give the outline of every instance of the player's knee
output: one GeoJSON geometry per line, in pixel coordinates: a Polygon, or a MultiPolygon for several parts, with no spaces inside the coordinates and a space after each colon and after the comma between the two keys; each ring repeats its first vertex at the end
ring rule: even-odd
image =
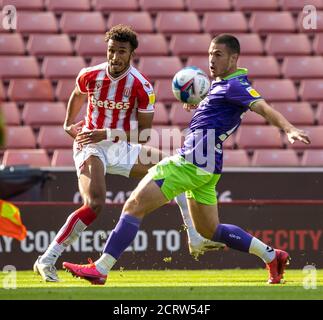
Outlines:
{"type": "Polygon", "coordinates": [[[142,218],[146,213],[143,208],[140,200],[140,196],[139,196],[136,194],[132,194],[126,202],[123,209],[123,212],[127,212],[139,218],[142,218]]]}
{"type": "Polygon", "coordinates": [[[104,207],[105,203],[104,199],[103,199],[96,197],[91,197],[93,198],[88,198],[85,204],[91,208],[96,214],[97,215],[99,215],[102,211],[104,207]]]}

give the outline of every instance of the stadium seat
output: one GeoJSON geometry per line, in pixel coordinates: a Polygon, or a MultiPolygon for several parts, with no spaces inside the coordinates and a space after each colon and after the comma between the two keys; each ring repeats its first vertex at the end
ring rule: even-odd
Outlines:
{"type": "Polygon", "coordinates": [[[37,142],[40,148],[49,149],[68,148],[72,148],[73,143],[73,139],[65,132],[62,126],[41,126],[37,140],[37,142]]]}
{"type": "Polygon", "coordinates": [[[220,12],[212,13],[206,12],[204,16],[202,23],[203,31],[210,33],[223,33],[221,32],[230,33],[245,33],[248,29],[247,20],[242,12],[220,12]]]}
{"type": "Polygon", "coordinates": [[[188,9],[188,10],[198,12],[222,11],[227,11],[231,10],[231,4],[230,0],[216,0],[218,1],[210,0],[186,0],[186,5],[188,9]]]}
{"type": "Polygon", "coordinates": [[[194,111],[188,112],[187,111],[183,109],[183,103],[179,102],[174,102],[176,103],[172,103],[170,113],[170,118],[172,125],[177,125],[180,127],[188,127],[192,118],[194,111]]]}
{"type": "Polygon", "coordinates": [[[36,58],[32,56],[0,56],[0,78],[6,79],[19,78],[25,78],[38,77],[40,76],[40,72],[38,64],[36,58]]]}
{"type": "Polygon", "coordinates": [[[236,134],[234,133],[230,135],[223,143],[223,148],[227,150],[234,149],[236,145],[235,141],[236,139],[236,134]]]}
{"type": "Polygon", "coordinates": [[[0,34],[0,55],[23,55],[25,52],[24,42],[21,35],[17,33],[13,33],[15,34],[0,34]]]}
{"type": "Polygon", "coordinates": [[[246,167],[250,166],[250,161],[248,157],[247,152],[244,150],[225,150],[223,153],[223,167],[246,167]]]}
{"type": "Polygon", "coordinates": [[[58,32],[58,25],[55,16],[53,12],[28,12],[18,11],[17,16],[17,31],[24,34],[35,33],[54,33],[58,32]]]}
{"type": "MultiPolygon", "coordinates": [[[[294,32],[296,28],[294,20],[292,14],[289,12],[253,12],[250,18],[249,25],[250,29],[254,32],[260,33],[281,32],[294,32]]],[[[266,1],[262,1],[265,3],[266,1]]]]}
{"type": "Polygon", "coordinates": [[[142,57],[139,62],[138,69],[150,79],[163,78],[172,78],[176,72],[182,68],[182,64],[179,57],[174,56],[168,57],[162,56],[156,57],[142,57]]]}
{"type": "Polygon", "coordinates": [[[272,56],[240,56],[238,64],[240,65],[238,66],[244,67],[248,69],[248,75],[252,78],[278,78],[280,75],[280,70],[279,65],[276,59],[272,56]]]}
{"type": "Polygon", "coordinates": [[[98,11],[106,13],[110,13],[112,11],[127,11],[131,10],[134,11],[138,10],[139,6],[138,1],[136,0],[124,0],[120,1],[112,0],[94,0],[93,3],[94,9],[98,11]]]}
{"type": "Polygon", "coordinates": [[[188,59],[186,63],[186,66],[195,66],[201,69],[208,74],[209,74],[209,65],[208,58],[207,54],[204,56],[192,56],[188,57],[188,59]]]}
{"type": "Polygon", "coordinates": [[[32,34],[29,38],[27,45],[27,49],[29,54],[38,56],[59,55],[73,55],[73,50],[72,45],[69,38],[67,34],[50,34],[46,35],[38,34],[32,34]]]}
{"type": "Polygon", "coordinates": [[[63,102],[26,102],[22,114],[22,118],[25,124],[33,126],[48,125],[63,125],[65,117],[66,111],[65,106],[63,102]]]}
{"type": "Polygon", "coordinates": [[[264,50],[262,42],[259,35],[255,33],[250,33],[252,34],[235,34],[235,35],[238,39],[240,43],[241,54],[244,55],[262,55],[264,50]]]}
{"type": "Polygon", "coordinates": [[[287,140],[286,135],[284,138],[288,147],[288,148],[295,149],[323,149],[323,138],[322,140],[323,134],[323,126],[308,126],[304,127],[298,127],[298,128],[303,130],[308,133],[309,137],[310,137],[311,143],[309,144],[305,144],[299,141],[295,141],[295,143],[293,144],[287,143],[287,140]]]}
{"type": "Polygon", "coordinates": [[[297,20],[297,28],[299,32],[309,33],[316,34],[322,32],[323,32],[323,11],[318,11],[317,9],[316,14],[316,25],[314,25],[312,29],[310,25],[306,24],[306,22],[312,22],[313,20],[312,18],[308,21],[304,19],[308,14],[309,13],[304,13],[303,11],[299,12],[299,14],[297,20]],[[304,29],[304,21],[306,26],[304,29]]]}
{"type": "Polygon", "coordinates": [[[323,78],[319,79],[313,80],[315,79],[305,80],[301,81],[300,87],[299,90],[299,94],[302,100],[305,101],[309,101],[314,102],[323,101],[323,78]]]}
{"type": "Polygon", "coordinates": [[[20,148],[35,148],[36,146],[36,140],[33,132],[31,127],[29,126],[7,126],[6,129],[6,139],[5,146],[7,149],[20,148]]]}
{"type": "Polygon", "coordinates": [[[157,32],[159,32],[170,35],[174,33],[189,33],[200,32],[201,28],[200,23],[198,16],[195,12],[161,12],[157,14],[155,25],[156,23],[156,28],[157,32]]]}
{"type": "Polygon", "coordinates": [[[282,150],[278,149],[264,150],[257,149],[259,150],[255,150],[252,159],[251,164],[252,166],[271,167],[282,167],[299,166],[299,160],[294,150],[282,150]]]}
{"type": "Polygon", "coordinates": [[[44,7],[44,0],[27,0],[29,1],[23,0],[2,0],[0,3],[1,4],[0,6],[1,8],[7,5],[12,5],[16,7],[16,9],[21,10],[42,10],[44,7]]]}
{"type": "Polygon", "coordinates": [[[211,36],[205,33],[203,34],[177,34],[172,36],[170,43],[170,49],[173,55],[185,56],[196,55],[203,55],[205,56],[208,51],[211,40],[211,36]]]}
{"type": "Polygon", "coordinates": [[[305,150],[302,157],[301,164],[302,166],[315,167],[323,167],[323,150],[305,150]]]}
{"type": "Polygon", "coordinates": [[[15,79],[10,81],[8,91],[8,96],[11,100],[16,101],[52,101],[54,98],[53,90],[51,84],[51,82],[47,79],[15,79]]]}
{"type": "Polygon", "coordinates": [[[314,113],[311,106],[308,102],[298,102],[282,103],[276,102],[278,103],[273,103],[273,105],[274,109],[281,113],[284,117],[288,119],[292,124],[297,125],[310,125],[314,124],[315,119],[314,117],[314,113]]]}
{"type": "Polygon", "coordinates": [[[322,9],[323,9],[323,4],[322,0],[311,0],[310,2],[307,0],[281,0],[281,6],[284,11],[291,11],[299,13],[299,12],[303,10],[304,6],[310,4],[314,6],[317,10],[322,9]]]}
{"type": "Polygon", "coordinates": [[[237,132],[236,137],[236,142],[239,148],[249,149],[260,148],[283,148],[283,142],[281,138],[280,131],[276,127],[268,126],[241,126],[237,132]]]}
{"type": "Polygon", "coordinates": [[[95,57],[92,57],[91,62],[90,60],[89,66],[93,66],[101,64],[107,61],[107,58],[103,56],[99,56],[95,57]]]}
{"type": "Polygon", "coordinates": [[[101,56],[106,56],[107,52],[107,44],[104,40],[104,35],[102,34],[96,34],[86,35],[82,34],[84,35],[78,35],[76,39],[75,46],[75,51],[76,51],[78,55],[87,56],[98,56],[103,55],[101,56]]]}
{"type": "Polygon", "coordinates": [[[261,80],[255,80],[253,84],[254,88],[261,94],[263,98],[267,99],[269,101],[297,101],[297,92],[295,87],[293,83],[290,79],[277,79],[265,80],[259,79],[261,80]]]}
{"type": "Polygon", "coordinates": [[[251,111],[247,111],[242,119],[242,124],[245,125],[264,125],[266,124],[266,120],[260,115],[255,112],[251,111]]]}
{"type": "Polygon", "coordinates": [[[264,1],[254,0],[233,0],[233,4],[235,11],[250,11],[248,12],[257,11],[264,11],[269,10],[274,11],[278,10],[279,6],[278,0],[268,0],[264,1]]]}
{"type": "Polygon", "coordinates": [[[4,166],[17,165],[28,165],[34,167],[49,167],[50,163],[49,158],[45,150],[41,149],[34,150],[32,149],[21,149],[19,150],[5,150],[3,158],[2,163],[4,166]]]}
{"type": "Polygon", "coordinates": [[[282,65],[282,73],[285,78],[297,79],[314,78],[322,78],[323,74],[323,58],[320,56],[304,56],[300,57],[285,57],[284,61],[282,65]]]}
{"type": "Polygon", "coordinates": [[[136,54],[139,56],[148,55],[152,56],[159,55],[167,55],[168,53],[168,47],[167,42],[163,34],[159,33],[155,34],[139,34],[138,37],[139,46],[136,50],[136,54]]]}
{"type": "Polygon", "coordinates": [[[18,108],[15,102],[5,102],[0,104],[0,112],[3,115],[6,125],[20,125],[20,113],[18,108]]]}
{"type": "Polygon", "coordinates": [[[74,167],[73,153],[72,149],[68,150],[69,149],[58,149],[54,150],[51,162],[51,166],[54,167],[74,167]]]}
{"type": "Polygon", "coordinates": [[[105,21],[101,12],[63,12],[60,22],[60,28],[63,33],[73,34],[88,33],[100,33],[103,35],[106,31],[105,21]]]}
{"type": "Polygon", "coordinates": [[[6,99],[6,93],[1,80],[0,81],[0,101],[2,101],[6,99]]]}
{"type": "Polygon", "coordinates": [[[84,61],[82,57],[77,56],[75,57],[65,56],[63,57],[45,57],[43,62],[42,69],[42,73],[45,78],[53,79],[66,78],[76,78],[81,69],[86,66],[84,61]]]}
{"type": "Polygon", "coordinates": [[[184,9],[184,0],[165,0],[161,1],[151,0],[139,0],[139,2],[140,6],[143,11],[156,12],[164,10],[167,11],[177,10],[178,11],[183,11],[184,9]]]}
{"type": "Polygon", "coordinates": [[[67,1],[65,1],[67,0],[46,0],[46,6],[48,11],[60,12],[69,11],[90,11],[91,7],[90,6],[90,0],[67,1]]]}
{"type": "Polygon", "coordinates": [[[160,125],[168,125],[169,123],[169,113],[166,108],[165,104],[160,102],[156,102],[155,107],[154,117],[153,120],[153,124],[160,125]]]}
{"type": "Polygon", "coordinates": [[[55,92],[55,96],[57,100],[66,102],[67,101],[68,101],[70,96],[76,85],[76,80],[74,79],[60,79],[57,84],[57,86],[55,92]]]}
{"type": "Polygon", "coordinates": [[[267,36],[265,44],[265,50],[268,55],[284,56],[287,55],[307,55],[311,53],[311,46],[310,42],[308,38],[305,34],[271,34],[267,36]]]}
{"type": "Polygon", "coordinates": [[[113,26],[119,24],[123,24],[130,25],[136,32],[141,33],[150,33],[154,31],[153,25],[153,21],[151,17],[148,12],[139,12],[131,11],[129,12],[112,12],[109,17],[108,19],[107,28],[109,29],[113,26]]]}
{"type": "Polygon", "coordinates": [[[320,103],[319,103],[315,114],[315,118],[319,125],[323,125],[323,102],[322,102],[320,103]]]}
{"type": "Polygon", "coordinates": [[[323,33],[319,33],[315,35],[313,42],[313,47],[314,53],[318,55],[322,55],[323,53],[323,33]]]}
{"type": "Polygon", "coordinates": [[[170,103],[176,101],[172,91],[172,79],[170,78],[168,79],[158,79],[155,81],[154,88],[155,93],[158,101],[166,103],[170,103]]]}

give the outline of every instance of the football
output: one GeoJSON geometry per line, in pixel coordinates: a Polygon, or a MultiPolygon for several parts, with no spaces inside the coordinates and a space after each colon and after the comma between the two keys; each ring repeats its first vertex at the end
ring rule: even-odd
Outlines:
{"type": "Polygon", "coordinates": [[[184,68],[177,72],[173,78],[172,83],[172,90],[174,95],[176,99],[184,103],[195,105],[202,101],[208,92],[210,86],[210,82],[208,77],[206,73],[199,68],[194,66],[189,66],[184,68]]]}

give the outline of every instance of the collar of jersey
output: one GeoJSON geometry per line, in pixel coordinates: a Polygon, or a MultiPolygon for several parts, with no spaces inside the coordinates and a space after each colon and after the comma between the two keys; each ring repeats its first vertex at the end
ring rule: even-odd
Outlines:
{"type": "Polygon", "coordinates": [[[108,69],[108,65],[107,63],[106,70],[106,74],[108,78],[112,81],[118,81],[127,75],[128,75],[128,74],[130,71],[132,67],[132,65],[129,66],[129,67],[123,74],[116,78],[113,78],[109,73],[108,69]]]}
{"type": "Polygon", "coordinates": [[[243,75],[247,75],[248,71],[248,69],[244,68],[238,68],[236,69],[238,70],[233,73],[221,79],[222,80],[229,80],[233,78],[238,77],[243,75]]]}

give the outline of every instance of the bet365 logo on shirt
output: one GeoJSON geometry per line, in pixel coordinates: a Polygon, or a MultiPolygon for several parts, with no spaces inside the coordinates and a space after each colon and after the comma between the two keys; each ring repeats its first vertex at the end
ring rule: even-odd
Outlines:
{"type": "Polygon", "coordinates": [[[255,98],[260,97],[260,95],[254,88],[250,87],[246,88],[246,89],[251,96],[255,98]]]}
{"type": "Polygon", "coordinates": [[[102,107],[106,108],[107,109],[114,109],[125,110],[129,109],[130,105],[130,102],[121,102],[123,101],[118,102],[110,100],[104,100],[104,101],[96,99],[94,96],[91,96],[91,102],[93,106],[102,107]]]}

